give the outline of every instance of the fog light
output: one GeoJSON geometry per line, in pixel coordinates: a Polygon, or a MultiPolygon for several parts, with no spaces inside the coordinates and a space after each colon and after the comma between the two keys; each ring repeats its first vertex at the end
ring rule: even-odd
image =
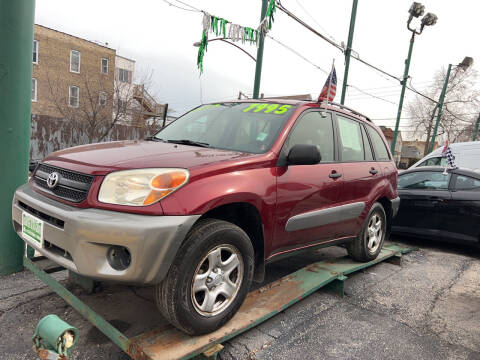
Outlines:
{"type": "Polygon", "coordinates": [[[57,315],[51,314],[41,319],[38,324],[33,339],[35,348],[40,358],[51,359],[64,359],[68,354],[71,347],[75,344],[78,334],[78,330],[59,318],[57,315]]]}
{"type": "Polygon", "coordinates": [[[124,270],[128,268],[131,262],[131,256],[129,251],[126,247],[120,246],[112,246],[108,248],[107,255],[107,260],[111,267],[116,270],[120,271],[124,270]]]}

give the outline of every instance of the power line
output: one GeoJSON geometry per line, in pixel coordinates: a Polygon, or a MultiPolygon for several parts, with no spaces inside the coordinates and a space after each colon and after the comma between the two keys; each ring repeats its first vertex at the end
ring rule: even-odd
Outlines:
{"type": "Polygon", "coordinates": [[[332,40],[337,43],[339,42],[333,37],[333,36],[329,34],[323,26],[312,16],[310,12],[306,10],[304,6],[297,0],[295,0],[296,2],[304,12],[304,13],[310,17],[321,30],[332,40]]]}
{"type": "Polygon", "coordinates": [[[353,85],[349,84],[346,85],[349,87],[351,87],[362,93],[371,97],[376,98],[383,101],[387,102],[394,105],[399,105],[396,103],[391,101],[380,97],[369,93],[365,91],[364,91],[357,87],[353,85]]]}
{"type": "MultiPolygon", "coordinates": [[[[196,9],[195,10],[191,9],[187,9],[179,6],[172,3],[167,0],[162,0],[169,5],[182,10],[192,12],[201,12],[200,10],[196,9]]],[[[188,5],[186,6],[188,6],[192,8],[193,8],[192,6],[188,5]]]]}

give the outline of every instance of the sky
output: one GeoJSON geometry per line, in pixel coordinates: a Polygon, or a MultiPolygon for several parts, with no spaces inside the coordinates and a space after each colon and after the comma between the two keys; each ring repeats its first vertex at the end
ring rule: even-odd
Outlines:
{"type": "MultiPolygon", "coordinates": [[[[196,63],[198,49],[192,45],[201,39],[203,13],[183,10],[167,4],[164,0],[81,0],[36,0],[35,22],[89,40],[107,43],[121,55],[136,60],[136,75],[152,73],[152,92],[162,102],[167,102],[177,116],[202,103],[235,99],[240,91],[250,96],[253,92],[255,62],[236,48],[220,41],[210,43],[204,59],[204,73],[200,76],[196,63]]],[[[344,71],[344,56],[341,52],[277,9],[274,23],[265,44],[260,92],[268,96],[274,96],[311,93],[313,97],[318,95],[334,62],[338,78],[338,87],[335,101],[339,102],[344,71]]],[[[480,48],[476,42],[477,25],[480,2],[468,0],[424,0],[425,10],[438,16],[437,25],[426,27],[421,35],[416,37],[410,68],[411,82],[420,92],[433,81],[434,73],[450,63],[457,64],[466,56],[474,57],[474,69],[480,64],[480,48]]],[[[361,58],[398,77],[402,77],[411,34],[406,25],[411,0],[359,0],[353,44],[352,48],[361,58]]],[[[370,117],[379,125],[394,127],[401,87],[398,81],[389,78],[352,59],[348,79],[349,85],[345,104],[370,117]]],[[[321,1],[317,0],[282,0],[282,5],[320,32],[339,43],[347,42],[352,0],[321,1]]],[[[237,24],[256,28],[260,22],[261,0],[181,0],[197,8],[237,24]]],[[[408,116],[404,106],[415,97],[407,90],[400,127],[405,137],[409,137],[408,116]]],[[[255,57],[257,49],[254,45],[240,45],[255,57]]],[[[188,8],[174,0],[168,1],[181,7],[188,8]]],[[[420,25],[415,18],[411,26],[420,25]]]]}

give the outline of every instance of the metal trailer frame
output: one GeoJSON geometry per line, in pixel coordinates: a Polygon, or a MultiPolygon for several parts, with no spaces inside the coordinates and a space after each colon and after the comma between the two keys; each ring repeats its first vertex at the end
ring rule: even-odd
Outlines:
{"type": "MultiPolygon", "coordinates": [[[[249,293],[244,303],[237,313],[225,326],[210,334],[199,336],[190,336],[172,327],[157,329],[129,338],[122,333],[48,274],[65,269],[55,266],[51,268],[41,264],[50,261],[43,257],[32,258],[24,257],[24,266],[31,271],[86,319],[95,326],[114,343],[135,360],[182,359],[190,359],[198,356],[209,359],[216,359],[219,351],[223,348],[221,344],[274,316],[322,287],[326,286],[341,296],[344,296],[344,286],[347,275],[387,260],[397,265],[401,265],[402,255],[415,250],[411,248],[403,248],[397,245],[389,245],[384,247],[376,259],[372,261],[364,263],[355,262],[347,256],[316,262],[309,265],[263,287],[249,293]]],[[[87,290],[94,281],[84,278],[83,284],[81,276],[75,275],[74,280],[87,290]]]]}

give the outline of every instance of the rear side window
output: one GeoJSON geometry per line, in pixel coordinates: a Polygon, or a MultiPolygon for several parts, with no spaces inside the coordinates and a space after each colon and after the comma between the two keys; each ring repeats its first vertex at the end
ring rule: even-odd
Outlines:
{"type": "Polygon", "coordinates": [[[341,161],[345,162],[362,161],[364,160],[364,155],[363,142],[360,124],[357,122],[341,116],[337,115],[337,119],[339,131],[340,143],[340,149],[341,161]]]}
{"type": "Polygon", "coordinates": [[[373,161],[374,159],[371,147],[365,130],[363,126],[361,126],[363,142],[365,151],[365,160],[368,161],[373,161]]]}
{"type": "Polygon", "coordinates": [[[456,177],[455,186],[455,190],[472,191],[480,191],[480,180],[465,176],[459,175],[456,177]]]}
{"type": "Polygon", "coordinates": [[[321,162],[332,162],[334,159],[334,140],[332,118],[331,113],[323,113],[312,111],[313,112],[308,112],[298,119],[294,127],[289,136],[286,154],[288,154],[290,150],[294,145],[301,144],[316,145],[320,151],[321,157],[321,162]]]}
{"type": "Polygon", "coordinates": [[[419,171],[401,175],[399,176],[398,183],[398,189],[417,189],[440,190],[447,190],[450,179],[451,173],[445,174],[439,172],[419,171]]]}
{"type": "Polygon", "coordinates": [[[374,150],[377,162],[378,161],[389,161],[390,159],[388,151],[386,146],[380,135],[378,133],[373,127],[369,126],[367,126],[368,132],[370,136],[374,150]]]}

